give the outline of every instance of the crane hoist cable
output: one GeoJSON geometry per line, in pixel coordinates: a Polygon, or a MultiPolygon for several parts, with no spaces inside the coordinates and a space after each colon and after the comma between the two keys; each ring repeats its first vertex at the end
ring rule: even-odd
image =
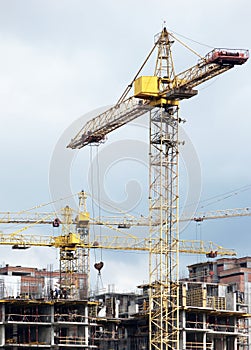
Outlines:
{"type": "MultiPolygon", "coordinates": [[[[101,204],[100,191],[100,172],[99,155],[99,147],[96,146],[96,158],[97,176],[97,188],[98,206],[98,216],[100,222],[101,214],[101,204]]],[[[99,226],[99,239],[101,242],[102,235],[101,230],[101,226],[99,226]]],[[[103,251],[101,247],[100,252],[100,258],[102,262],[102,259],[103,251]]]]}
{"type": "MultiPolygon", "coordinates": [[[[106,201],[103,199],[101,199],[101,203],[102,203],[115,210],[119,213],[122,214],[127,217],[133,220],[134,219],[136,219],[136,216],[131,214],[130,214],[124,210],[113,205],[107,201],[106,201]]],[[[88,193],[86,194],[92,197],[92,195],[88,193]]],[[[94,200],[97,200],[97,198],[93,196],[94,200]]]]}
{"type": "MultiPolygon", "coordinates": [[[[90,159],[89,164],[91,164],[90,170],[91,184],[91,196],[90,194],[91,200],[91,205],[93,217],[95,217],[94,199],[94,182],[93,165],[93,152],[92,154],[93,149],[91,146],[90,149],[89,155],[90,159]]],[[[96,242],[96,234],[95,225],[93,228],[93,233],[94,239],[96,242]]],[[[94,250],[94,260],[96,264],[96,250],[94,250]]]]}

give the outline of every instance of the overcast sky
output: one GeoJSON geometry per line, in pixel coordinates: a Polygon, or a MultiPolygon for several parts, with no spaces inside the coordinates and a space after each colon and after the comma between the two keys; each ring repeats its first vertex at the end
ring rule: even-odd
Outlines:
{"type": "MultiPolygon", "coordinates": [[[[147,145],[147,127],[144,120],[115,133],[107,144],[103,145],[97,160],[97,149],[76,152],[65,149],[66,144],[93,110],[115,103],[146,57],[153,45],[154,35],[161,30],[165,21],[166,27],[203,56],[214,47],[250,48],[250,25],[251,5],[248,0],[213,0],[208,3],[197,0],[169,2],[165,0],[147,1],[95,1],[88,2],[73,0],[0,0],[0,109],[1,117],[0,140],[1,163],[0,182],[0,211],[18,211],[65,196],[65,178],[74,193],[86,188],[91,192],[91,174],[90,161],[99,163],[102,174],[101,185],[105,181],[106,195],[114,202],[126,202],[135,189],[139,192],[134,214],[147,215],[147,162],[143,150],[147,145]],[[134,162],[129,167],[127,161],[134,162]]],[[[250,146],[251,119],[249,101],[251,93],[250,76],[250,61],[199,87],[199,96],[181,103],[181,116],[187,120],[184,129],[194,150],[190,163],[199,161],[201,174],[195,173],[202,186],[200,211],[222,208],[250,207],[250,173],[251,169],[250,146]]],[[[240,255],[250,255],[250,217],[230,220],[217,220],[197,227],[192,223],[182,234],[182,238],[200,238],[213,241],[229,248],[236,248],[240,255]]],[[[147,279],[147,257],[131,253],[104,253],[91,259],[103,259],[105,263],[103,282],[129,289],[147,279]],[[140,272],[139,276],[133,273],[136,263],[140,272]]],[[[2,248],[0,263],[46,266],[52,262],[56,268],[56,252],[52,249],[46,250],[32,249],[28,252],[13,252],[8,248],[2,248]]],[[[177,70],[189,67],[198,61],[188,52],[177,49],[177,70]]],[[[91,215],[98,215],[98,208],[89,200],[91,215]]],[[[182,184],[186,187],[189,182],[184,171],[181,175],[182,184]]],[[[182,257],[183,264],[191,263],[191,257],[182,257]]],[[[189,189],[180,188],[184,198],[189,189]]],[[[68,204],[62,201],[56,208],[68,204]]]]}

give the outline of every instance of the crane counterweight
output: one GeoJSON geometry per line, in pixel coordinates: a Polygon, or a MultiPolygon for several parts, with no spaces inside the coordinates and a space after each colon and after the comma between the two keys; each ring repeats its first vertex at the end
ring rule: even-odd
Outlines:
{"type": "Polygon", "coordinates": [[[205,59],[207,63],[216,63],[222,65],[241,65],[245,63],[248,60],[249,56],[249,51],[244,49],[230,49],[216,48],[210,52],[206,55],[205,59]]]}

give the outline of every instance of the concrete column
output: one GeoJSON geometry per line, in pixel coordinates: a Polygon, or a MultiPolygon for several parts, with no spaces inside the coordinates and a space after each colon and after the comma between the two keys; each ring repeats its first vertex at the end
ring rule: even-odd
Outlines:
{"type": "Polygon", "coordinates": [[[186,325],[186,314],[185,310],[182,310],[181,313],[181,330],[180,335],[181,333],[181,338],[180,342],[181,348],[182,350],[186,350],[186,333],[185,329],[186,325]]]}
{"type": "MultiPolygon", "coordinates": [[[[207,340],[207,336],[206,338],[207,333],[205,331],[203,334],[203,350],[207,350],[207,345],[206,347],[207,340]]],[[[206,329],[206,314],[201,315],[203,316],[203,329],[206,329]]]]}
{"type": "Polygon", "coordinates": [[[237,307],[236,303],[237,303],[236,297],[236,293],[233,293],[233,304],[234,308],[233,306],[233,311],[237,311],[237,307]]]}
{"type": "Polygon", "coordinates": [[[50,337],[50,344],[53,346],[55,344],[54,335],[55,335],[54,328],[54,317],[55,311],[54,304],[51,304],[50,307],[50,321],[51,323],[50,334],[51,332],[50,337]]]}
{"type": "MultiPolygon", "coordinates": [[[[245,302],[248,306],[248,313],[251,313],[251,302],[250,298],[251,290],[251,284],[249,281],[248,283],[248,279],[250,276],[250,272],[247,277],[247,278],[247,282],[245,278],[245,302]]],[[[248,333],[248,349],[251,349],[251,318],[249,318],[247,319],[248,333]]]]}
{"type": "Polygon", "coordinates": [[[0,342],[1,346],[4,346],[5,344],[5,327],[4,323],[5,319],[5,305],[6,304],[2,303],[0,311],[1,313],[1,322],[3,322],[3,324],[0,329],[0,342]]]}
{"type": "Polygon", "coordinates": [[[207,340],[206,333],[205,331],[203,334],[203,350],[207,350],[207,345],[206,344],[207,340]]]}
{"type": "MultiPolygon", "coordinates": [[[[233,322],[234,326],[234,332],[238,332],[237,321],[237,320],[235,317],[233,322]]],[[[233,343],[233,349],[236,350],[237,350],[237,336],[235,336],[233,343]]]]}
{"type": "Polygon", "coordinates": [[[182,288],[181,289],[182,293],[181,297],[182,295],[182,306],[185,307],[186,307],[187,303],[187,288],[186,284],[182,284],[182,288]]]}
{"type": "Polygon", "coordinates": [[[84,331],[85,337],[85,345],[88,346],[89,344],[88,340],[89,336],[88,338],[89,333],[88,335],[89,327],[88,312],[88,303],[86,303],[84,311],[85,315],[85,322],[84,320],[85,326],[84,325],[85,329],[84,331]]]}
{"type": "Polygon", "coordinates": [[[235,337],[234,340],[234,348],[233,346],[234,350],[237,350],[237,337],[235,337]]]}

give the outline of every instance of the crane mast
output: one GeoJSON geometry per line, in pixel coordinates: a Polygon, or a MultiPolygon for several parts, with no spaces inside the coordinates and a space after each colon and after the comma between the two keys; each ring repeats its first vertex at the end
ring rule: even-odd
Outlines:
{"type": "Polygon", "coordinates": [[[85,192],[81,191],[78,195],[79,203],[78,213],[75,219],[73,219],[73,210],[67,206],[62,210],[63,222],[63,235],[56,238],[55,244],[60,247],[60,286],[72,299],[82,299],[87,298],[88,287],[89,283],[89,238],[90,240],[89,231],[89,226],[90,216],[88,211],[87,213],[86,202],[87,197],[85,192]],[[84,276],[84,279],[78,279],[79,274],[80,275],[84,276]]]}
{"type": "Polygon", "coordinates": [[[90,268],[90,250],[89,246],[90,242],[90,233],[89,229],[90,215],[87,209],[86,201],[87,197],[86,193],[82,190],[79,194],[79,209],[78,214],[75,220],[76,222],[76,229],[82,246],[77,248],[76,255],[77,253],[77,268],[76,272],[86,275],[86,285],[78,285],[79,298],[84,299],[88,297],[89,284],[90,268]]]}
{"type": "MultiPolygon", "coordinates": [[[[179,349],[179,314],[178,310],[179,298],[178,272],[179,260],[178,203],[178,126],[179,122],[178,107],[178,101],[169,101],[162,97],[159,107],[150,112],[150,124],[149,128],[150,132],[149,173],[149,216],[150,220],[149,227],[151,244],[149,254],[149,289],[151,310],[149,310],[149,349],[166,349],[168,345],[172,349],[179,349]],[[155,225],[156,221],[161,224],[155,225]]],[[[158,52],[154,76],[161,82],[171,82],[175,76],[171,50],[172,41],[166,31],[162,31],[158,40],[158,52]]],[[[160,86],[161,91],[165,86],[160,86]]]]}

